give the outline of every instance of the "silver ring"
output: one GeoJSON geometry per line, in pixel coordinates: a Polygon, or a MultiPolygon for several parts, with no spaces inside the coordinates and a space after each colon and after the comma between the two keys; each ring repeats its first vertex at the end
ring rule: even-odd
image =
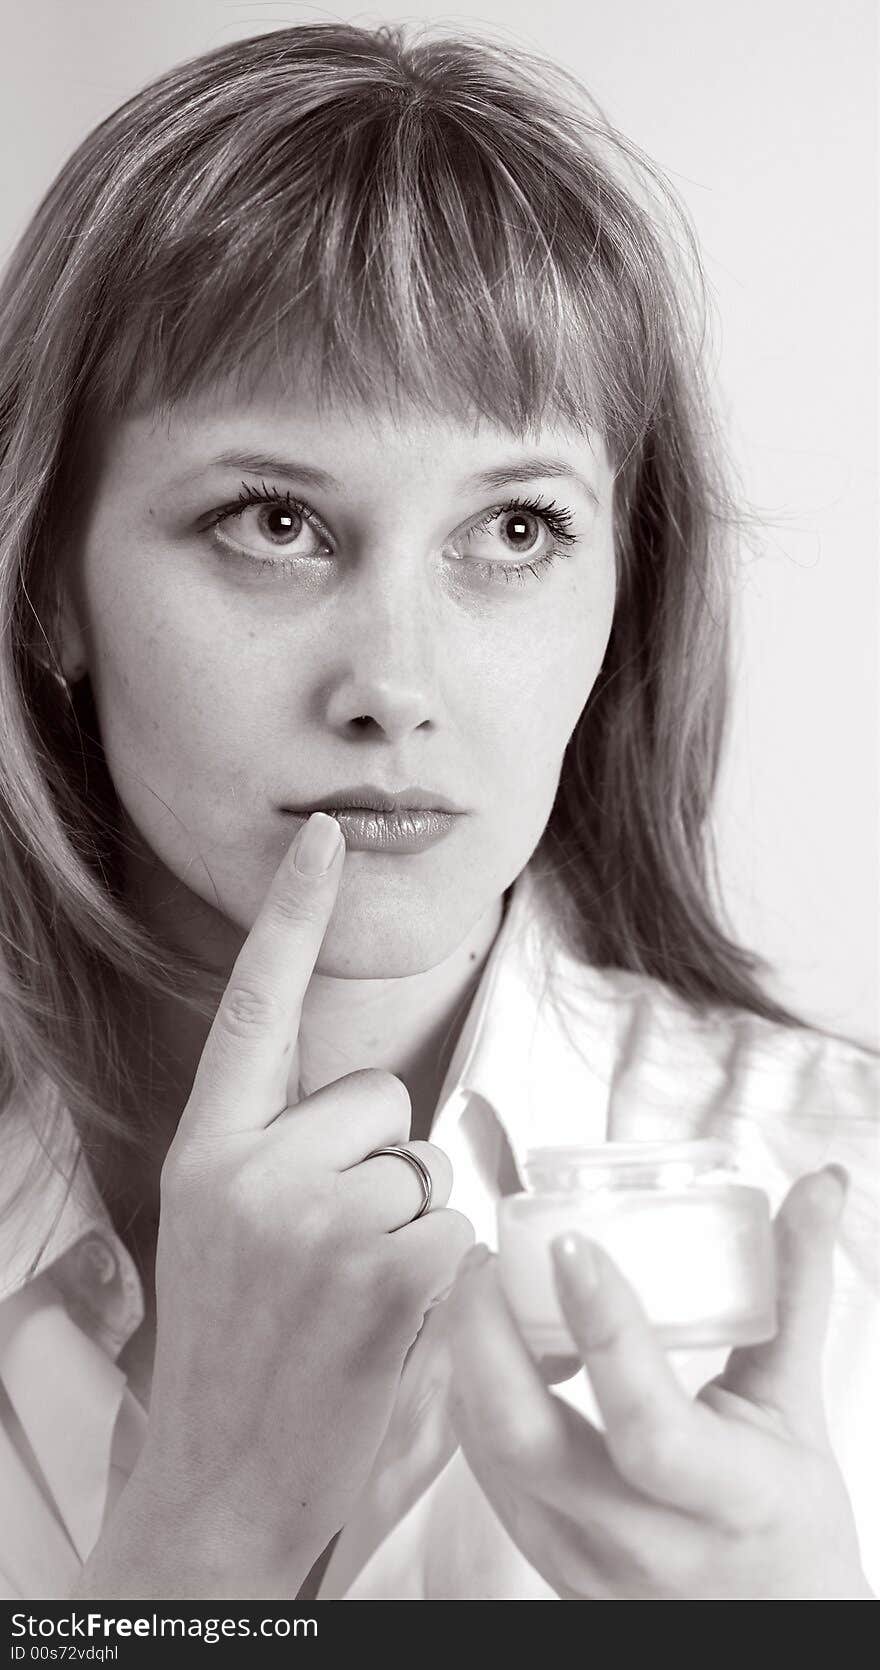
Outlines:
{"type": "Polygon", "coordinates": [[[428,1212],[432,1201],[433,1185],[431,1172],[419,1156],[408,1148],[400,1145],[381,1146],[366,1156],[366,1159],[385,1155],[396,1156],[408,1162],[418,1175],[422,1187],[423,1199],[418,1211],[408,1222],[412,1223],[428,1212]]]}

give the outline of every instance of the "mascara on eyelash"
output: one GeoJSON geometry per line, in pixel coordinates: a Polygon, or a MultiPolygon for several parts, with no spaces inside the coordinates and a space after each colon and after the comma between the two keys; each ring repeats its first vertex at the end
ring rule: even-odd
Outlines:
{"type": "MultiPolygon", "coordinates": [[[[500,516],[518,511],[540,520],[553,538],[553,548],[540,556],[513,563],[472,559],[473,569],[491,583],[518,581],[523,585],[527,572],[540,579],[539,571],[551,565],[559,557],[569,556],[571,552],[564,547],[577,545],[577,536],[570,530],[574,519],[571,511],[552,500],[548,503],[540,498],[515,497],[489,509],[481,520],[471,525],[470,534],[484,531],[500,516]]],[[[258,489],[243,480],[237,500],[216,514],[210,525],[215,526],[228,519],[234,519],[245,509],[258,504],[276,504],[289,510],[317,532],[321,526],[312,517],[307,506],[292,495],[289,489],[281,490],[273,485],[270,489],[262,478],[258,489]]],[[[258,573],[273,572],[290,573],[293,565],[282,556],[277,560],[246,553],[227,552],[227,557],[237,557],[253,566],[258,573]]]]}

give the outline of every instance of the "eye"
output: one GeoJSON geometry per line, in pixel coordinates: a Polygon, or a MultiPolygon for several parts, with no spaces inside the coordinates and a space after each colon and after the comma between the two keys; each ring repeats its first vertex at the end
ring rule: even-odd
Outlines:
{"type": "MultiPolygon", "coordinates": [[[[530,559],[541,558],[553,547],[553,538],[548,519],[536,510],[511,504],[497,511],[493,511],[470,531],[469,540],[470,550],[474,552],[473,537],[494,531],[490,546],[497,537],[512,556],[530,559]]],[[[479,554],[479,540],[476,553],[479,554]]]]}
{"type": "Polygon", "coordinates": [[[278,558],[305,558],[331,554],[329,543],[309,507],[289,494],[262,482],[259,490],[244,482],[236,504],[217,511],[210,524],[215,542],[228,554],[256,562],[266,558],[269,567],[286,567],[278,558]],[[234,523],[255,540],[254,546],[245,545],[218,535],[216,529],[228,523],[234,523]]]}
{"type": "Polygon", "coordinates": [[[570,548],[577,544],[577,538],[572,529],[573,513],[552,501],[515,498],[489,511],[462,536],[468,548],[464,554],[455,549],[453,555],[464,560],[483,577],[508,583],[513,579],[523,582],[527,572],[540,579],[540,573],[559,557],[570,554],[570,548]]]}
{"type": "MultiPolygon", "coordinates": [[[[480,582],[524,583],[528,574],[539,580],[558,557],[570,555],[579,540],[571,529],[573,513],[552,501],[514,498],[487,511],[446,549],[466,576],[480,582]]],[[[295,574],[301,562],[334,555],[332,541],[310,507],[290,494],[262,481],[259,488],[243,482],[236,502],[216,510],[206,524],[223,559],[240,563],[264,575],[295,574]],[[217,532],[227,523],[236,524],[255,541],[247,545],[217,532]]]]}

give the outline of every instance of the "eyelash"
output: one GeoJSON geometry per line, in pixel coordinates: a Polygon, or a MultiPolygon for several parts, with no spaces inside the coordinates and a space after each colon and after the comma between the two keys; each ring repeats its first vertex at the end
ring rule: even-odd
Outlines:
{"type": "MultiPolygon", "coordinates": [[[[519,510],[534,516],[543,522],[553,537],[553,549],[536,560],[509,564],[475,559],[471,565],[485,579],[495,583],[502,575],[506,584],[515,579],[524,584],[527,572],[538,578],[558,557],[571,555],[570,548],[578,542],[571,528],[573,517],[571,511],[553,501],[547,502],[537,498],[514,497],[494,507],[469,530],[472,534],[485,531],[498,516],[519,510]]],[[[241,515],[243,510],[254,504],[276,504],[293,512],[318,531],[322,530],[307,505],[286,490],[282,491],[261,481],[259,489],[243,481],[237,500],[214,514],[208,526],[212,527],[241,515]]],[[[259,572],[291,573],[300,559],[265,559],[223,550],[225,560],[236,560],[237,556],[259,572]]]]}

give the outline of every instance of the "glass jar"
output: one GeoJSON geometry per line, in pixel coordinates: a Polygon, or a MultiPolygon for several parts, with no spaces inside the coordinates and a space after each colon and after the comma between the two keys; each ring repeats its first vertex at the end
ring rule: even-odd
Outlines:
{"type": "Polygon", "coordinates": [[[768,1196],[762,1190],[739,1181],[723,1142],[706,1140],[607,1143],[599,1147],[534,1149],[525,1157],[526,1192],[502,1198],[498,1203],[499,1272],[503,1293],[534,1356],[578,1354],[557,1299],[549,1244],[555,1237],[573,1229],[602,1245],[634,1288],[665,1348],[749,1345],[772,1337],[776,1331],[774,1243],[768,1196]]]}

